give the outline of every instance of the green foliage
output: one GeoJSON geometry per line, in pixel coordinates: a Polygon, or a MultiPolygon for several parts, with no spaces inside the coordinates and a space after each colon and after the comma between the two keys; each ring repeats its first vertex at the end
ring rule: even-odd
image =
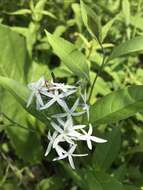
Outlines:
{"type": "Polygon", "coordinates": [[[55,177],[49,177],[51,178],[44,179],[37,185],[36,190],[59,190],[63,188],[63,184],[61,180],[59,178],[55,177]]]}
{"type": "Polygon", "coordinates": [[[110,60],[117,58],[117,57],[133,53],[143,51],[143,37],[141,36],[134,38],[128,41],[123,43],[124,44],[121,44],[113,49],[113,51],[109,57],[109,61],[110,60]]]}
{"type": "Polygon", "coordinates": [[[79,51],[77,50],[76,46],[69,42],[65,40],[60,37],[55,36],[51,34],[46,31],[46,36],[47,34],[48,41],[53,48],[54,52],[58,55],[65,65],[74,73],[78,76],[81,77],[85,78],[84,77],[88,80],[89,80],[89,74],[88,65],[87,65],[85,56],[79,51]]]}
{"type": "Polygon", "coordinates": [[[99,123],[107,123],[116,122],[122,119],[128,118],[129,117],[140,111],[142,111],[143,107],[142,102],[143,94],[143,86],[141,85],[137,85],[139,86],[131,86],[122,90],[119,90],[115,92],[113,92],[105,96],[94,104],[95,105],[91,106],[91,112],[90,110],[91,115],[91,119],[90,120],[93,124],[94,122],[99,123]]]}
{"type": "Polygon", "coordinates": [[[101,170],[102,171],[109,169],[111,165],[118,155],[120,149],[121,143],[121,135],[119,127],[115,128],[114,128],[112,132],[106,138],[108,139],[108,143],[107,145],[103,144],[102,146],[99,144],[98,144],[94,153],[92,162],[95,168],[97,168],[97,170],[101,170]]]}

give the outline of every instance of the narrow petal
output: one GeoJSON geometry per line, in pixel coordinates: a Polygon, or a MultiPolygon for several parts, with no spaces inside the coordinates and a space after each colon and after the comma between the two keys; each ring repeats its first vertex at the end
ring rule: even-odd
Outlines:
{"type": "Polygon", "coordinates": [[[92,150],[92,144],[90,139],[87,139],[87,145],[90,150],[92,150]]]}
{"type": "Polygon", "coordinates": [[[73,170],[74,168],[75,170],[75,167],[72,156],[69,155],[68,158],[70,164],[73,170]]]}
{"type": "Polygon", "coordinates": [[[55,118],[62,118],[67,116],[67,113],[59,113],[61,114],[56,114],[51,117],[55,118]]]}
{"type": "Polygon", "coordinates": [[[69,154],[73,154],[73,153],[75,150],[77,146],[77,144],[75,144],[72,146],[71,147],[69,151],[68,150],[69,154]]]}
{"type": "Polygon", "coordinates": [[[34,96],[34,92],[32,92],[28,99],[26,107],[28,108],[32,102],[32,100],[34,96]]]}
{"type": "Polygon", "coordinates": [[[56,161],[64,159],[68,156],[67,155],[66,153],[65,155],[63,155],[59,157],[53,159],[53,161],[56,161]]]}
{"type": "Polygon", "coordinates": [[[88,134],[91,135],[93,131],[92,125],[90,123],[89,125],[89,129],[88,134]]]}
{"type": "Polygon", "coordinates": [[[76,90],[69,90],[71,91],[65,92],[60,94],[60,98],[63,98],[68,96],[76,92],[76,90]]]}
{"type": "Polygon", "coordinates": [[[67,106],[66,102],[63,100],[62,101],[59,97],[59,99],[57,99],[57,103],[66,111],[68,109],[67,106]]]}
{"type": "Polygon", "coordinates": [[[57,152],[58,156],[61,156],[59,157],[63,156],[63,153],[67,153],[61,146],[57,145],[55,148],[56,152],[57,152]]]}
{"type": "Polygon", "coordinates": [[[36,109],[39,110],[40,110],[40,104],[37,98],[36,101],[36,109]]]}
{"type": "Polygon", "coordinates": [[[88,156],[88,154],[72,154],[73,157],[81,157],[88,156]]]}
{"type": "MultiPolygon", "coordinates": [[[[68,135],[72,137],[76,137],[80,139],[80,137],[84,136],[80,133],[76,131],[71,131],[71,133],[70,131],[68,135]]],[[[85,139],[85,138],[84,137],[84,139],[85,139]]]]}
{"type": "Polygon", "coordinates": [[[72,127],[75,129],[82,129],[86,127],[86,125],[76,125],[72,127]]]}
{"type": "Polygon", "coordinates": [[[91,136],[90,139],[95,142],[99,143],[103,143],[107,142],[107,140],[97,137],[93,136],[91,136]]]}
{"type": "Polygon", "coordinates": [[[55,96],[53,94],[46,91],[41,90],[40,92],[42,92],[40,93],[50,98],[53,98],[55,96]]]}
{"type": "Polygon", "coordinates": [[[57,121],[64,127],[65,123],[62,119],[58,118],[57,117],[57,121]]]}
{"type": "Polygon", "coordinates": [[[63,129],[58,126],[55,122],[51,122],[52,127],[58,132],[62,134],[63,133],[63,129]]]}
{"type": "Polygon", "coordinates": [[[53,144],[53,148],[55,148],[60,145],[57,145],[60,143],[58,142],[63,142],[63,135],[62,134],[60,135],[55,139],[53,144]]]}
{"type": "Polygon", "coordinates": [[[48,135],[48,139],[51,140],[52,136],[51,138],[51,133],[49,129],[48,135]]]}
{"type": "Polygon", "coordinates": [[[51,99],[49,102],[39,109],[42,110],[47,109],[48,108],[55,103],[55,99],[51,99]]]}
{"type": "Polygon", "coordinates": [[[75,102],[71,109],[71,112],[74,112],[77,108],[79,104],[79,97],[75,102]]]}
{"type": "Polygon", "coordinates": [[[74,144],[74,143],[71,138],[67,137],[69,136],[64,136],[65,141],[66,141],[70,144],[74,144]]]}
{"type": "Polygon", "coordinates": [[[72,116],[79,116],[85,113],[85,111],[81,112],[72,113],[72,116]]]}
{"type": "Polygon", "coordinates": [[[44,106],[44,104],[41,96],[39,92],[37,92],[36,95],[37,100],[41,106],[44,106]]]}
{"type": "Polygon", "coordinates": [[[51,141],[48,145],[47,149],[45,153],[45,156],[47,156],[51,150],[52,146],[52,142],[51,141]]]}

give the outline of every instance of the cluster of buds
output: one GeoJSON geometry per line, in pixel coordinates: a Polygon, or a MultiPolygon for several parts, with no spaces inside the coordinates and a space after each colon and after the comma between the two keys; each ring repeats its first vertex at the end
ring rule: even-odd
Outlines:
{"type": "Polygon", "coordinates": [[[77,87],[70,85],[66,85],[62,83],[58,83],[51,81],[50,82],[46,81],[44,77],[41,77],[38,81],[28,84],[28,88],[31,90],[31,94],[29,98],[27,104],[27,108],[31,104],[34,97],[36,101],[36,109],[41,110],[50,109],[50,107],[55,105],[59,107],[62,113],[56,113],[51,116],[51,126],[53,130],[53,133],[49,130],[47,138],[48,138],[49,142],[45,155],[46,157],[53,148],[56,152],[58,156],[52,160],[54,161],[63,159],[68,158],[70,164],[73,169],[76,169],[73,161],[73,157],[87,156],[89,154],[75,154],[77,146],[77,141],[86,141],[87,145],[90,150],[92,149],[92,141],[99,143],[104,143],[107,141],[98,137],[92,136],[92,130],[93,132],[92,126],[89,122],[89,106],[87,103],[86,91],[85,93],[80,93],[79,97],[75,100],[74,104],[69,106],[68,98],[72,96],[76,97],[77,87]],[[75,118],[81,116],[81,115],[86,116],[89,124],[88,125],[80,124],[75,124],[76,120],[75,118]],[[88,127],[88,131],[85,130],[86,127],[88,127]],[[63,147],[68,147],[66,149],[63,147]]]}

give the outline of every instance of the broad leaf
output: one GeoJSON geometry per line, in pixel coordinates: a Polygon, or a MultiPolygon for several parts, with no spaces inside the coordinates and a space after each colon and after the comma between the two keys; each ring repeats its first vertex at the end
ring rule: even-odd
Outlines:
{"type": "Polygon", "coordinates": [[[99,124],[102,123],[109,123],[116,122],[120,120],[125,119],[129,117],[142,110],[143,110],[143,86],[141,85],[133,85],[124,89],[113,92],[105,96],[99,100],[93,105],[91,106],[90,113],[90,121],[93,123],[99,124]]]}
{"type": "Polygon", "coordinates": [[[0,25],[0,50],[1,48],[0,55],[0,75],[7,76],[11,78],[22,80],[24,77],[24,71],[23,73],[24,69],[26,73],[25,67],[28,63],[27,57],[28,59],[27,53],[25,41],[23,37],[22,37],[17,33],[11,30],[10,28],[3,25],[0,25]]]}
{"type": "Polygon", "coordinates": [[[34,116],[43,122],[47,123],[47,119],[45,114],[44,116],[44,113],[37,110],[36,111],[36,107],[33,104],[27,108],[26,105],[27,105],[27,101],[29,96],[29,91],[27,87],[11,79],[5,77],[1,77],[0,75],[0,86],[1,86],[5,89],[9,91],[23,107],[25,109],[34,116]]]}
{"type": "Polygon", "coordinates": [[[106,139],[108,140],[107,143],[102,144],[98,144],[96,147],[95,152],[94,151],[92,162],[96,169],[99,170],[103,171],[108,169],[111,165],[112,163],[116,158],[119,152],[120,147],[121,143],[121,136],[120,129],[116,127],[112,130],[112,131],[108,136],[106,139]]]}
{"type": "Polygon", "coordinates": [[[75,74],[80,77],[87,78],[85,79],[89,80],[89,71],[88,66],[86,62],[86,57],[81,52],[77,50],[76,46],[68,41],[60,37],[53,35],[46,31],[46,33],[48,41],[52,47],[55,53],[56,54],[57,54],[66,66],[75,74]]]}
{"type": "Polygon", "coordinates": [[[123,43],[118,46],[114,48],[111,54],[108,59],[108,61],[116,58],[122,56],[129,54],[135,53],[138,52],[142,52],[143,50],[143,36],[140,36],[136,37],[123,43]]]}
{"type": "Polygon", "coordinates": [[[71,177],[75,183],[76,184],[83,190],[118,190],[124,190],[123,186],[116,178],[112,176],[112,177],[106,173],[102,171],[97,171],[99,170],[94,169],[94,167],[89,169],[89,168],[78,170],[73,170],[65,164],[62,163],[64,170],[69,177],[70,175],[70,179],[71,177]]]}
{"type": "Polygon", "coordinates": [[[116,190],[114,189],[119,190],[124,190],[123,186],[116,178],[112,176],[112,177],[109,175],[103,172],[100,172],[93,169],[87,169],[85,170],[84,170],[80,172],[79,172],[83,180],[82,179],[82,183],[81,188],[84,190],[116,190]]]}

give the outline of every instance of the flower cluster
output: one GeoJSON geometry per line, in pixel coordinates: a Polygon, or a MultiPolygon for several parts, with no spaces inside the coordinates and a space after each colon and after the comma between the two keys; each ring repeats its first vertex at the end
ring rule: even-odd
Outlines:
{"type": "Polygon", "coordinates": [[[86,141],[87,145],[90,150],[92,149],[92,141],[99,143],[105,143],[106,140],[93,136],[92,135],[92,126],[89,122],[88,131],[88,133],[85,129],[87,126],[83,124],[78,125],[74,123],[75,121],[75,117],[82,116],[80,115],[87,114],[87,120],[89,121],[89,105],[87,104],[87,100],[86,93],[80,93],[80,96],[75,101],[72,106],[68,104],[68,97],[75,95],[77,91],[77,87],[76,86],[61,84],[63,83],[56,83],[52,81],[47,82],[43,76],[36,82],[30,83],[27,87],[31,90],[31,94],[29,98],[27,103],[27,107],[29,106],[35,96],[36,104],[36,108],[39,110],[44,110],[49,108],[55,104],[59,106],[62,113],[57,113],[52,115],[51,124],[53,130],[53,134],[49,129],[48,136],[49,143],[45,155],[46,157],[50,153],[51,149],[55,150],[58,156],[52,160],[54,161],[63,159],[68,158],[70,164],[73,169],[75,169],[74,163],[73,161],[73,157],[87,156],[87,154],[76,154],[74,153],[77,147],[77,141],[86,141]],[[69,148],[64,148],[65,146],[69,148]]]}

